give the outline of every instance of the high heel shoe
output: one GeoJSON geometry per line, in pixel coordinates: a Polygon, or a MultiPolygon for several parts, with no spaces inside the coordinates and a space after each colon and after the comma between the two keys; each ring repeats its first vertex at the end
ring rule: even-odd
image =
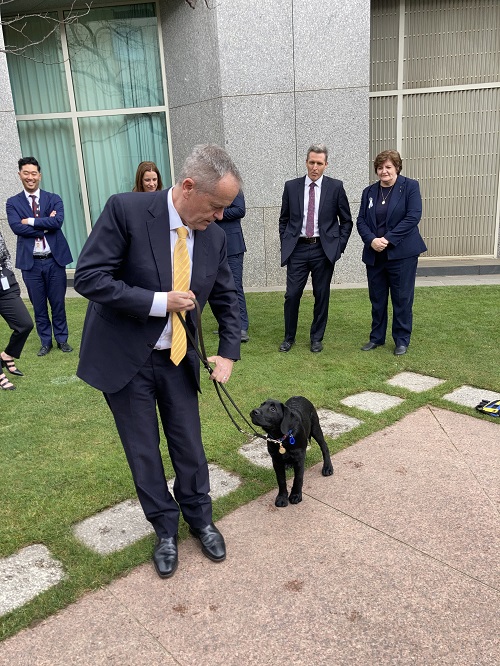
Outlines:
{"type": "Polygon", "coordinates": [[[16,362],[12,359],[6,360],[2,358],[1,359],[1,367],[3,368],[5,367],[9,373],[19,376],[24,376],[24,374],[20,370],[16,368],[15,363],[16,362]]]}
{"type": "Polygon", "coordinates": [[[6,377],[4,373],[3,373],[1,374],[0,375],[0,390],[13,390],[16,388],[6,377]]]}

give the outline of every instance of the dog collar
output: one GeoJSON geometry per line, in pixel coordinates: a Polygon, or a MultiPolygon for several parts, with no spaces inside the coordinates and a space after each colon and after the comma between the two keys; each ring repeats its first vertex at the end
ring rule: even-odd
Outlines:
{"type": "Polygon", "coordinates": [[[283,455],[286,451],[282,443],[288,438],[290,445],[295,445],[295,439],[293,436],[291,429],[287,434],[283,435],[280,439],[276,439],[272,438],[267,435],[267,441],[274,443],[279,444],[279,452],[283,455]]]}

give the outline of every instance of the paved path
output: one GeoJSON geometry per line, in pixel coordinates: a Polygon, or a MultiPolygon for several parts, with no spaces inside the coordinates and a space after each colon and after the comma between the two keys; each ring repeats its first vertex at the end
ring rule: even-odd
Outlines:
{"type": "Polygon", "coordinates": [[[31,629],[24,630],[0,645],[0,666],[158,666],[268,666],[419,665],[496,666],[500,661],[500,551],[499,530],[500,488],[499,423],[425,406],[384,430],[362,440],[334,456],[335,476],[323,478],[317,465],[306,473],[303,503],[282,509],[274,507],[274,491],[236,510],[218,523],[227,540],[228,559],[220,565],[206,560],[191,537],[180,545],[180,566],[172,580],[160,581],[149,563],[81,600],[31,629]]]}

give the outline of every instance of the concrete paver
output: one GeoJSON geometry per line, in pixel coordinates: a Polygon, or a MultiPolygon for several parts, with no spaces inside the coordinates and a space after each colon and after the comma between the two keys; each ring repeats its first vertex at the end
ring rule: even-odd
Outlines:
{"type": "Polygon", "coordinates": [[[443,396],[444,399],[457,404],[473,408],[477,405],[484,399],[491,401],[500,398],[500,392],[495,392],[465,385],[463,385],[452,392],[443,396]]]}
{"type": "MultiPolygon", "coordinates": [[[[73,530],[75,537],[89,548],[102,555],[106,555],[124,548],[154,531],[151,525],[146,519],[138,500],[134,499],[122,502],[88,518],[75,525],[73,530]]],[[[211,495],[214,500],[223,496],[236,489],[241,483],[239,478],[214,464],[209,464],[211,495]]],[[[167,481],[169,488],[173,488],[175,478],[167,481]]]]}
{"type": "Polygon", "coordinates": [[[358,394],[351,395],[339,401],[344,405],[357,408],[364,411],[368,411],[375,414],[383,412],[402,403],[403,399],[398,397],[377,392],[370,391],[366,391],[358,394]]]}
{"type": "Polygon", "coordinates": [[[26,547],[14,554],[0,561],[0,615],[5,614],[23,605],[44,591],[60,582],[64,577],[64,571],[61,563],[52,557],[48,549],[42,544],[36,544],[26,547]]]}
{"type": "Polygon", "coordinates": [[[226,539],[229,554],[226,562],[215,564],[203,557],[198,543],[190,537],[180,544],[180,566],[172,580],[159,580],[149,562],[36,626],[23,631],[0,645],[0,666],[65,666],[71,664],[213,666],[289,664],[293,666],[351,665],[370,666],[391,664],[493,666],[500,662],[500,581],[498,424],[430,407],[425,407],[333,456],[335,476],[321,477],[319,464],[306,472],[303,503],[281,509],[274,506],[275,490],[227,515],[218,524],[226,539]]]}
{"type": "Polygon", "coordinates": [[[445,382],[445,380],[417,373],[409,372],[402,372],[389,379],[386,383],[390,385],[405,388],[410,391],[420,393],[431,389],[445,382]]]}
{"type": "Polygon", "coordinates": [[[267,449],[267,444],[265,440],[256,437],[240,447],[239,452],[244,457],[250,462],[255,465],[263,468],[272,469],[272,462],[267,449]]]}
{"type": "Polygon", "coordinates": [[[324,435],[334,439],[362,424],[362,420],[326,409],[318,409],[318,415],[324,435]]]}
{"type": "Polygon", "coordinates": [[[75,537],[90,549],[102,555],[106,555],[122,549],[153,532],[152,526],[146,519],[138,500],[126,500],[86,519],[74,526],[73,530],[75,537]]]}

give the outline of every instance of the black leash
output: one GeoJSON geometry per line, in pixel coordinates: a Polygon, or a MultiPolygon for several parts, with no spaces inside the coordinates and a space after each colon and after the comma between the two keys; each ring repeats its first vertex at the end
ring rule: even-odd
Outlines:
{"type": "MultiPolygon", "coordinates": [[[[220,401],[232,422],[240,433],[250,436],[255,436],[270,441],[268,437],[257,432],[252,425],[245,417],[232,398],[223,384],[217,381],[213,381],[214,386],[220,401]],[[233,417],[221,394],[221,389],[238,414],[252,431],[251,433],[246,431],[241,428],[233,417]]],[[[180,312],[176,313],[182,323],[187,336],[198,356],[202,364],[211,376],[213,370],[208,361],[203,338],[201,319],[201,309],[195,297],[192,300],[195,305],[197,316],[197,327],[199,342],[201,350],[199,349],[193,336],[180,312]]]]}

